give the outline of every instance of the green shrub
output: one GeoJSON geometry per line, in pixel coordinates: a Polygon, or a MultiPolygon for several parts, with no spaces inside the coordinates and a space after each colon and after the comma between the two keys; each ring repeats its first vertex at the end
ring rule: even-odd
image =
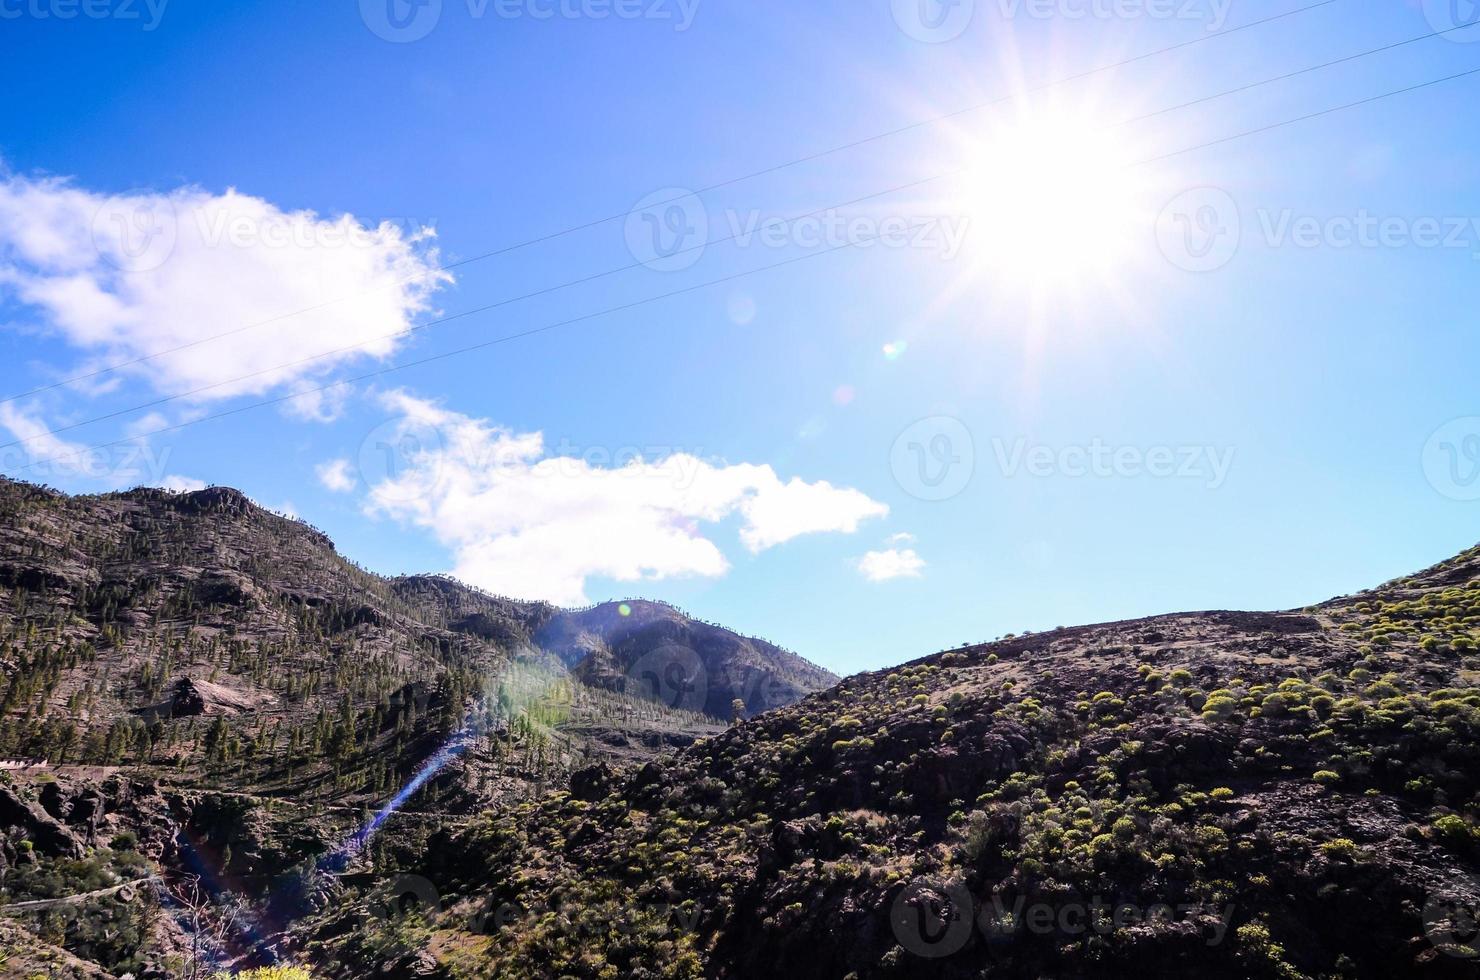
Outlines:
{"type": "Polygon", "coordinates": [[[1436,835],[1441,842],[1454,849],[1463,851],[1473,846],[1477,838],[1475,831],[1459,815],[1449,814],[1438,818],[1433,824],[1436,835]]]}
{"type": "Polygon", "coordinates": [[[1230,697],[1214,695],[1208,698],[1203,706],[1202,717],[1208,722],[1220,722],[1228,720],[1237,710],[1240,705],[1230,697]]]}

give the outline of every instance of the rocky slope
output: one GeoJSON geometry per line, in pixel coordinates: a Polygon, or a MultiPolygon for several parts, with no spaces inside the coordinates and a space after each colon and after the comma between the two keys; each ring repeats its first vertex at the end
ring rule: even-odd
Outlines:
{"type": "MultiPolygon", "coordinates": [[[[477,595],[441,579],[379,580],[348,568],[344,593],[325,588],[315,616],[267,602],[253,614],[283,630],[273,650],[333,679],[334,687],[245,680],[257,660],[217,653],[222,669],[171,693],[226,725],[223,737],[198,732],[207,763],[178,763],[188,737],[128,743],[126,764],[0,774],[1,957],[21,927],[46,940],[23,954],[144,977],[183,976],[193,969],[294,962],[327,977],[541,977],[1098,978],[1196,975],[1229,980],[1480,976],[1480,548],[1412,577],[1295,612],[1196,612],[1005,638],[856,677],[733,726],[676,732],[711,640],[665,607],[636,604],[565,614],[477,595]],[[337,707],[360,676],[325,655],[348,633],[384,667],[386,699],[379,717],[337,707]],[[292,703],[319,696],[324,714],[295,736],[238,723],[265,709],[238,700],[245,691],[292,703]],[[384,756],[422,760],[407,809],[374,817],[366,808],[412,773],[361,783],[384,756]],[[473,726],[447,707],[472,703],[487,723],[473,726]],[[602,733],[642,731],[651,742],[608,742],[602,733]],[[481,659],[515,647],[525,651],[487,671],[481,659]],[[34,903],[80,895],[79,903],[36,911],[34,903]],[[666,701],[634,700],[629,681],[666,701]],[[661,652],[675,638],[693,658],[661,652]]],[[[47,554],[4,553],[29,583],[11,601],[19,623],[4,655],[28,682],[8,706],[10,735],[34,723],[43,692],[55,704],[76,672],[93,677],[75,708],[162,703],[98,680],[114,646],[56,646],[128,618],[139,649],[186,654],[156,612],[181,587],[163,585],[97,619],[99,590],[74,592],[81,615],[57,613],[44,573],[86,577],[86,537],[47,539],[47,554]]],[[[212,630],[230,605],[209,604],[190,629],[212,630]]],[[[722,637],[737,663],[763,645],[722,637]]]]}
{"type": "Polygon", "coordinates": [[[793,700],[836,681],[832,675],[770,644],[690,619],[671,607],[639,602],[575,611],[489,596],[444,578],[420,576],[387,580],[364,571],[338,555],[328,538],[304,524],[262,510],[237,491],[220,488],[178,495],[156,490],[74,498],[0,479],[0,657],[9,686],[0,716],[0,756],[55,756],[57,760],[116,762],[118,742],[150,741],[177,735],[178,722],[225,717],[238,727],[275,730],[279,741],[305,740],[324,714],[357,722],[360,741],[408,704],[424,717],[430,701],[453,720],[478,699],[497,701],[511,663],[543,669],[547,687],[589,677],[600,690],[642,697],[691,714],[727,719],[737,697],[747,705],[744,714],[793,700]]]}
{"type": "Polygon", "coordinates": [[[1480,657],[1480,549],[1416,576],[1294,613],[1193,613],[1057,631],[958,649],[844,683],[722,733],[623,779],[587,772],[566,792],[494,811],[468,827],[442,831],[419,860],[401,869],[437,900],[438,914],[361,921],[349,910],[299,928],[298,950],[333,976],[362,976],[389,938],[419,949],[426,975],[453,977],[1096,977],[1203,976],[1223,978],[1464,977],[1480,976],[1475,914],[1480,907],[1480,657]]]}
{"type": "Polygon", "coordinates": [[[341,557],[327,537],[301,522],[265,511],[234,490],[219,488],[181,495],[151,489],[79,498],[0,478],[0,921],[16,916],[0,939],[0,963],[17,922],[105,970],[148,976],[182,976],[183,965],[257,957],[277,942],[277,929],[253,927],[251,942],[215,908],[220,901],[263,901],[276,917],[282,876],[360,873],[497,802],[536,798],[594,762],[620,772],[722,730],[736,697],[754,707],[793,700],[834,680],[792,654],[647,602],[577,611],[490,596],[443,577],[377,577],[341,557]],[[132,875],[153,875],[150,885],[114,893],[132,875]],[[374,826],[386,832],[371,843],[366,822],[391,801],[374,826]]]}
{"type": "Polygon", "coordinates": [[[584,682],[660,700],[672,706],[728,718],[738,699],[744,707],[736,712],[745,717],[798,701],[805,695],[837,683],[838,677],[765,640],[740,636],[717,625],[696,621],[662,603],[636,601],[598,605],[588,610],[557,613],[534,634],[535,643],[558,656],[584,682]]]}

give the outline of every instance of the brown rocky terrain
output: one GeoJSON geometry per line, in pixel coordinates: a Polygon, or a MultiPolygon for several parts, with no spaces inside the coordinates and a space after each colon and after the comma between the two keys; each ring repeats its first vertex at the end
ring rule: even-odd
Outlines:
{"type": "Polygon", "coordinates": [[[420,861],[403,868],[438,896],[438,911],[351,928],[352,909],[302,928],[299,949],[331,976],[362,976],[389,935],[423,951],[426,975],[453,977],[1095,977],[1204,976],[1225,978],[1466,977],[1479,976],[1480,816],[1480,549],[1413,577],[1296,612],[1183,614],[1012,637],[861,676],[705,740],[623,779],[585,772],[567,791],[491,812],[466,827],[441,831],[420,861]]]}
{"type": "MultiPolygon", "coordinates": [[[[255,952],[214,912],[209,943],[192,939],[202,929],[181,919],[187,892],[208,905],[225,894],[263,898],[282,875],[313,871],[325,854],[350,843],[376,809],[395,797],[384,840],[404,848],[500,799],[535,798],[593,762],[621,771],[721,730],[737,696],[748,703],[744,715],[824,687],[836,678],[775,646],[692,620],[672,607],[637,601],[576,611],[491,596],[441,576],[382,578],[342,558],[326,536],[223,487],[180,495],[151,489],[79,498],[0,478],[0,785],[0,900],[58,946],[110,970],[167,976],[183,962],[255,952]],[[108,890],[143,868],[160,879],[121,902],[108,890]],[[27,904],[98,892],[84,913],[27,904]]],[[[362,866],[383,856],[354,847],[362,866]]]]}
{"type": "Polygon", "coordinates": [[[594,687],[564,701],[613,706],[634,696],[657,705],[615,707],[624,719],[668,708],[692,716],[679,729],[729,717],[736,697],[746,704],[745,714],[788,702],[833,683],[837,678],[774,645],[691,620],[673,607],[638,601],[575,611],[490,596],[446,578],[419,575],[385,580],[340,557],[329,539],[309,526],[260,509],[237,491],[221,488],[179,495],[157,490],[74,498],[0,479],[0,656],[10,688],[0,716],[0,758],[56,757],[50,761],[112,763],[139,741],[175,762],[189,755],[180,745],[186,731],[197,749],[215,718],[229,720],[221,739],[240,742],[250,756],[285,742],[328,741],[336,724],[357,722],[358,747],[366,749],[394,715],[404,735],[433,708],[454,728],[475,701],[490,701],[507,716],[511,684],[556,689],[590,678],[594,687]]]}
{"type": "MultiPolygon", "coordinates": [[[[184,552],[136,574],[153,589],[123,603],[89,581],[88,538],[55,533],[37,555],[9,546],[14,623],[3,658],[24,682],[7,704],[7,737],[47,726],[38,703],[129,717],[122,759],[83,752],[78,763],[0,775],[2,956],[20,928],[40,938],[24,955],[97,965],[112,976],[188,976],[192,970],[295,963],[325,977],[917,977],[1098,978],[1195,975],[1232,980],[1480,976],[1480,549],[1358,595],[1280,613],[1208,611],[1065,629],[962,647],[841,682],[727,727],[688,709],[709,700],[711,674],[726,694],[765,647],[641,602],[565,613],[480,595],[441,578],[380,580],[326,556],[302,528],[282,527],[316,578],[290,582],[184,552]],[[225,602],[196,603],[189,617],[164,615],[189,583],[226,581],[225,602]],[[230,643],[243,606],[272,642],[270,653],[230,643]],[[372,808],[404,786],[406,807],[376,817],[372,808]],[[276,663],[325,678],[316,684],[277,676],[276,663]],[[286,719],[277,733],[251,719],[277,711],[286,719]]],[[[806,668],[777,656],[774,690],[808,676],[806,668]]]]}

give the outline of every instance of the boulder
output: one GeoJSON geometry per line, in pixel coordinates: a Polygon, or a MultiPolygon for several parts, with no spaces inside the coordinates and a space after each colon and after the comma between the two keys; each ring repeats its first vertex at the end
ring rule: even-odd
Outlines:
{"type": "Polygon", "coordinates": [[[37,805],[22,799],[10,787],[0,786],[0,826],[17,829],[41,852],[48,855],[79,859],[85,855],[85,848],[79,839],[61,823],[37,805]]]}

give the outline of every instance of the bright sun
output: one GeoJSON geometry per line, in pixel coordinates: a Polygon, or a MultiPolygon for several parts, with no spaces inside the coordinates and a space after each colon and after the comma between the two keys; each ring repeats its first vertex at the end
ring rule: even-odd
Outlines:
{"type": "Polygon", "coordinates": [[[959,184],[960,203],[969,217],[969,245],[976,270],[990,274],[999,284],[1015,283],[1037,288],[1062,287],[1112,279],[1131,256],[1138,237],[1145,237],[1143,186],[1132,146],[1103,120],[1042,106],[995,123],[971,136],[965,148],[966,166],[959,184]]]}

